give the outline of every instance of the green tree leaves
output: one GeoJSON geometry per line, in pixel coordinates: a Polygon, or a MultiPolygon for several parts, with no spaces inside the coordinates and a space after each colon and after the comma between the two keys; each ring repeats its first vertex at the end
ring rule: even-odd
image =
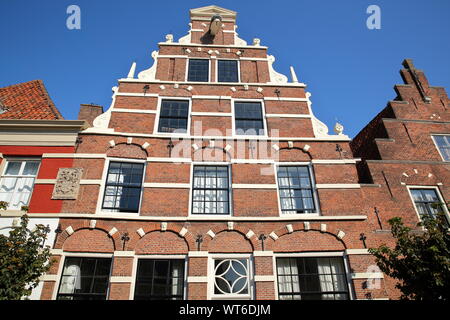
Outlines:
{"type": "Polygon", "coordinates": [[[27,215],[21,216],[21,225],[10,230],[9,237],[0,234],[0,300],[17,300],[29,296],[34,288],[38,285],[39,279],[44,273],[48,271],[52,263],[49,259],[50,255],[50,247],[44,245],[49,229],[43,225],[37,225],[32,231],[27,228],[29,219],[27,215]]]}
{"type": "Polygon", "coordinates": [[[393,237],[397,240],[394,248],[383,245],[378,248],[372,248],[368,251],[375,256],[378,267],[387,275],[400,281],[396,286],[402,293],[401,299],[428,300],[450,300],[450,235],[448,229],[448,224],[444,214],[440,213],[436,217],[426,216],[422,217],[423,221],[418,225],[422,227],[422,230],[414,231],[404,225],[401,218],[397,217],[389,220],[393,237]]]}

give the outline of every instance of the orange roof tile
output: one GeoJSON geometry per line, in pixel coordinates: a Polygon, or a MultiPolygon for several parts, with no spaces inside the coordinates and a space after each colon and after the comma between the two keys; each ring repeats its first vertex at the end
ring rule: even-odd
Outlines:
{"type": "Polygon", "coordinates": [[[17,84],[6,87],[0,88],[0,119],[30,119],[53,120],[63,120],[64,118],[55,106],[48,94],[42,80],[35,80],[17,84]]]}

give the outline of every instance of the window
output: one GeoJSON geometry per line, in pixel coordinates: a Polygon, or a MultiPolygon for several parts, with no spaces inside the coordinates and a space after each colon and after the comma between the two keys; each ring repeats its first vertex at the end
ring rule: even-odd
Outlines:
{"type": "Polygon", "coordinates": [[[279,300],[345,300],[349,299],[348,287],[342,258],[336,257],[331,258],[327,257],[321,258],[308,257],[306,258],[276,258],[277,269],[279,300]]]}
{"type": "Polygon", "coordinates": [[[138,212],[139,208],[140,199],[143,175],[144,167],[143,163],[111,162],[110,162],[108,170],[105,192],[102,209],[114,212],[138,212]]]}
{"type": "Polygon", "coordinates": [[[195,214],[230,214],[229,201],[229,175],[227,166],[206,166],[196,165],[193,169],[193,180],[192,213],[195,214]]]}
{"type": "Polygon", "coordinates": [[[238,71],[238,61],[236,60],[219,60],[217,61],[218,65],[218,82],[239,82],[238,71]]]}
{"type": "Polygon", "coordinates": [[[410,190],[415,206],[420,217],[427,215],[435,217],[437,213],[442,212],[445,210],[437,193],[436,189],[410,189],[410,190]]]}
{"type": "Polygon", "coordinates": [[[29,203],[34,184],[39,167],[40,161],[38,160],[14,160],[7,160],[4,172],[1,178],[0,185],[0,201],[4,201],[8,203],[8,209],[15,210],[21,210],[21,206],[27,206],[29,203]]]}
{"type": "Polygon", "coordinates": [[[64,267],[57,298],[59,300],[106,300],[108,289],[109,280],[112,258],[96,258],[74,257],[67,257],[65,260],[64,267]]]}
{"type": "Polygon", "coordinates": [[[184,280],[184,260],[163,260],[141,259],[138,262],[134,300],[183,300],[184,280]]]}
{"type": "Polygon", "coordinates": [[[450,161],[450,135],[434,135],[433,138],[435,142],[444,161],[450,161]]]}
{"type": "Polygon", "coordinates": [[[249,259],[243,258],[232,258],[230,259],[218,259],[214,260],[214,295],[224,297],[231,296],[235,298],[250,298],[250,274],[249,259]]]}
{"type": "Polygon", "coordinates": [[[209,60],[205,59],[189,59],[188,74],[187,82],[188,81],[203,82],[208,82],[209,80],[209,60]]]}
{"type": "Polygon", "coordinates": [[[237,102],[234,104],[235,118],[235,122],[236,134],[241,135],[264,135],[264,124],[263,119],[262,106],[260,102],[237,102]]]}
{"type": "Polygon", "coordinates": [[[167,133],[186,133],[188,125],[189,101],[181,100],[162,100],[161,104],[159,121],[158,132],[167,133]]]}
{"type": "Polygon", "coordinates": [[[314,197],[314,193],[308,166],[278,166],[277,172],[281,209],[282,213],[288,214],[303,213],[312,213],[316,212],[314,197]]]}

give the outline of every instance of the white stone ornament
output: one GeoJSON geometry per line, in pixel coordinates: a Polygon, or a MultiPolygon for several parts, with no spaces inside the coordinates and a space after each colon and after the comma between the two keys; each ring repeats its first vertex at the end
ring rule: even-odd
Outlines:
{"type": "Polygon", "coordinates": [[[342,135],[343,133],[344,127],[339,123],[337,121],[334,127],[334,132],[339,135],[342,135]]]}
{"type": "Polygon", "coordinates": [[[253,41],[253,45],[256,46],[260,46],[260,39],[258,38],[254,38],[253,41]]]}
{"type": "Polygon", "coordinates": [[[157,63],[157,59],[159,52],[155,50],[156,51],[153,51],[151,55],[154,61],[152,66],[148,69],[143,71],[138,74],[138,79],[143,80],[153,81],[157,79],[155,77],[156,73],[157,63]]]}
{"type": "Polygon", "coordinates": [[[173,34],[168,34],[165,36],[166,42],[167,43],[173,43],[173,34]]]}
{"type": "Polygon", "coordinates": [[[288,82],[288,78],[284,75],[275,71],[273,67],[273,63],[275,62],[275,58],[273,55],[269,55],[267,56],[269,69],[270,81],[272,83],[282,84],[286,84],[288,82]]]}

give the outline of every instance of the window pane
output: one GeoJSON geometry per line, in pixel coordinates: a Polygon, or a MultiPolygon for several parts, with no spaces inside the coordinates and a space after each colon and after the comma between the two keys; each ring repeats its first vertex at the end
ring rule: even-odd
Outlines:
{"type": "Polygon", "coordinates": [[[286,213],[310,213],[315,211],[315,206],[313,196],[313,192],[311,180],[309,174],[309,170],[307,166],[281,166],[277,168],[277,170],[279,191],[281,208],[286,213]]]}
{"type": "Polygon", "coordinates": [[[138,267],[135,288],[135,294],[134,299],[139,300],[149,300],[156,299],[160,300],[165,299],[183,299],[184,273],[184,260],[164,260],[140,259],[138,262],[138,267]]]}
{"type": "Polygon", "coordinates": [[[26,163],[22,174],[25,175],[30,176],[35,176],[37,173],[39,165],[39,162],[37,161],[27,161],[26,163]]]}
{"type": "Polygon", "coordinates": [[[209,60],[205,59],[189,59],[188,81],[192,81],[207,82],[209,79],[209,60]]]}
{"type": "Polygon", "coordinates": [[[159,121],[158,130],[160,132],[174,132],[183,133],[187,131],[187,126],[189,106],[189,101],[179,100],[163,100],[161,103],[160,117],[159,121]]]}
{"type": "Polygon", "coordinates": [[[192,211],[195,214],[228,214],[229,200],[228,168],[225,166],[194,166],[193,173],[192,211]]]}
{"type": "Polygon", "coordinates": [[[235,115],[235,121],[236,133],[244,135],[264,135],[264,128],[261,103],[257,102],[236,102],[234,107],[235,115]]]}
{"type": "Polygon", "coordinates": [[[279,298],[282,299],[323,300],[348,299],[348,287],[342,258],[332,257],[334,258],[317,258],[310,257],[306,258],[277,258],[276,262],[277,266],[278,286],[279,298]]]}
{"type": "Polygon", "coordinates": [[[113,210],[111,211],[130,212],[138,212],[140,200],[142,183],[144,168],[144,164],[140,163],[129,163],[111,162],[109,167],[103,203],[103,208],[113,210]]]}
{"type": "Polygon", "coordinates": [[[78,258],[67,257],[65,261],[57,299],[82,300],[100,300],[98,299],[106,300],[106,296],[108,288],[109,277],[111,265],[111,258],[78,258]]]}
{"type": "Polygon", "coordinates": [[[219,60],[217,61],[218,65],[218,82],[238,82],[238,64],[237,60],[219,60]]]}
{"type": "Polygon", "coordinates": [[[7,167],[5,173],[5,175],[19,175],[20,170],[22,163],[23,162],[15,161],[10,161],[12,162],[8,162],[7,167]]]}
{"type": "Polygon", "coordinates": [[[234,294],[248,294],[249,276],[248,263],[248,259],[226,259],[222,260],[215,260],[215,266],[214,293],[219,295],[234,294]]]}
{"type": "Polygon", "coordinates": [[[442,156],[445,161],[450,161],[450,136],[442,135],[436,135],[434,136],[433,136],[442,156]]]}

